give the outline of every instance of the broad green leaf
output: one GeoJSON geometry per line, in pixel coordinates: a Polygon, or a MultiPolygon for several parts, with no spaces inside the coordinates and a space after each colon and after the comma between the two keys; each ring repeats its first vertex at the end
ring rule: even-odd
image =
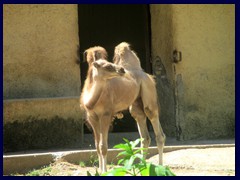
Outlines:
{"type": "Polygon", "coordinates": [[[120,164],[124,164],[125,159],[120,159],[117,164],[120,165],[120,164]]]}
{"type": "Polygon", "coordinates": [[[166,167],[166,175],[169,176],[176,176],[170,169],[169,167],[166,167]]]}
{"type": "Polygon", "coordinates": [[[137,154],[132,155],[140,159],[141,160],[145,159],[144,158],[143,154],[141,154],[137,153],[137,154]]]}
{"type": "Polygon", "coordinates": [[[129,153],[129,154],[133,154],[132,148],[126,144],[117,144],[119,145],[115,145],[114,148],[117,149],[121,149],[129,153]]]}
{"type": "Polygon", "coordinates": [[[153,165],[155,166],[155,170],[156,176],[166,176],[166,168],[165,167],[160,165],[157,166],[153,165]]]}
{"type": "Polygon", "coordinates": [[[108,172],[102,174],[102,176],[123,176],[128,172],[123,168],[116,168],[108,172]]]}
{"type": "Polygon", "coordinates": [[[147,148],[139,148],[135,150],[134,151],[133,153],[135,154],[139,152],[143,151],[145,155],[147,152],[147,148]]]}
{"type": "Polygon", "coordinates": [[[138,139],[134,141],[132,141],[130,142],[131,146],[133,147],[131,148],[134,148],[138,145],[141,140],[142,139],[138,139]]]}
{"type": "Polygon", "coordinates": [[[128,140],[124,138],[123,139],[126,143],[127,146],[131,149],[132,149],[132,147],[129,140],[128,140]]]}
{"type": "Polygon", "coordinates": [[[150,165],[152,164],[148,164],[144,166],[140,172],[141,176],[149,176],[150,174],[150,165]]]}
{"type": "Polygon", "coordinates": [[[129,160],[127,162],[126,160],[125,168],[130,169],[131,169],[135,159],[136,159],[136,156],[131,156],[129,160]]]}
{"type": "Polygon", "coordinates": [[[126,150],[124,149],[129,149],[129,147],[125,144],[118,144],[113,147],[113,148],[117,149],[121,149],[126,150]]]}
{"type": "Polygon", "coordinates": [[[131,156],[132,154],[127,151],[121,151],[123,152],[118,153],[117,157],[122,156],[131,156]]]}
{"type": "Polygon", "coordinates": [[[124,138],[123,139],[124,141],[129,144],[130,142],[128,139],[124,138]]]}
{"type": "Polygon", "coordinates": [[[135,154],[134,156],[141,161],[137,163],[140,163],[146,164],[146,159],[145,161],[144,155],[140,154],[135,154]]]}

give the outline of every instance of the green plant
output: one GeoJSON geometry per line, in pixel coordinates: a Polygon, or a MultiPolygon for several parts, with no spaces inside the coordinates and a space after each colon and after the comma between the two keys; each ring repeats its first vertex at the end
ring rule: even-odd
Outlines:
{"type": "Polygon", "coordinates": [[[96,167],[98,165],[99,161],[98,162],[98,157],[92,154],[91,155],[89,159],[89,162],[87,162],[89,166],[93,166],[96,167]]]}
{"type": "Polygon", "coordinates": [[[78,165],[81,167],[97,167],[99,163],[98,158],[98,157],[91,152],[89,159],[90,160],[84,161],[86,162],[82,161],[81,162],[80,160],[78,165]]]}
{"type": "Polygon", "coordinates": [[[46,166],[48,167],[44,167],[38,170],[34,170],[27,173],[26,176],[46,176],[50,175],[50,173],[52,169],[50,166],[46,166]]]}
{"type": "Polygon", "coordinates": [[[81,167],[86,167],[86,166],[85,162],[81,161],[79,163],[80,168],[81,167]]]}
{"type": "MultiPolygon", "coordinates": [[[[155,165],[151,163],[147,163],[145,159],[146,149],[142,148],[134,149],[139,143],[142,139],[138,139],[134,141],[130,141],[126,139],[122,139],[127,143],[123,144],[119,144],[114,146],[114,148],[120,149],[124,151],[119,153],[117,157],[121,157],[119,161],[118,160],[118,165],[123,165],[120,167],[114,168],[111,170],[107,172],[102,174],[102,176],[122,176],[126,175],[137,176],[175,176],[175,174],[167,167],[160,165],[155,165]],[[139,153],[142,152],[144,153],[139,153]]],[[[95,175],[99,175],[98,174],[97,170],[95,175]]],[[[88,175],[90,176],[91,175],[88,171],[88,175]]]]}

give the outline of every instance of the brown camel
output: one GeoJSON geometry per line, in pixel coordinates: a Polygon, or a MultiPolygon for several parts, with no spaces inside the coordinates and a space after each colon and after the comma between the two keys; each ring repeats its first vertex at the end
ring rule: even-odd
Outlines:
{"type": "Polygon", "coordinates": [[[153,125],[159,150],[159,163],[162,164],[162,154],[165,137],[163,133],[158,119],[159,115],[158,110],[157,97],[155,85],[153,78],[149,75],[143,72],[140,65],[135,68],[129,68],[126,62],[127,60],[123,63],[122,56],[125,53],[115,53],[115,61],[123,66],[111,63],[101,58],[106,58],[106,50],[94,47],[86,50],[89,67],[87,76],[81,96],[81,106],[87,111],[87,119],[93,129],[95,141],[95,145],[97,150],[99,161],[99,167],[102,173],[106,171],[108,143],[108,131],[114,115],[130,107],[130,112],[137,122],[140,135],[144,139],[142,143],[142,147],[148,147],[150,143],[150,139],[146,124],[146,116],[150,119],[153,125]],[[123,69],[122,67],[128,67],[123,69]]]}

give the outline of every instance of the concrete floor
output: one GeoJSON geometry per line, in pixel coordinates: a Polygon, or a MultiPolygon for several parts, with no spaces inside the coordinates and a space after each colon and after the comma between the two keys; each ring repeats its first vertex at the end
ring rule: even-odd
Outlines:
{"type": "MultiPolygon", "coordinates": [[[[93,136],[92,134],[85,134],[83,143],[80,147],[65,149],[58,149],[38,150],[26,151],[10,153],[3,154],[3,167],[4,175],[19,172],[26,172],[34,168],[38,168],[56,161],[57,159],[61,158],[67,161],[67,162],[74,163],[80,160],[85,161],[89,159],[90,155],[96,155],[96,153],[93,136]]],[[[206,140],[198,140],[182,141],[178,141],[174,138],[167,138],[165,147],[164,148],[164,153],[184,149],[191,149],[195,148],[199,149],[206,148],[231,147],[235,147],[235,139],[228,139],[206,140]]],[[[130,140],[135,140],[140,137],[137,132],[132,133],[109,133],[109,148],[108,155],[109,159],[114,159],[120,151],[111,148],[118,143],[124,143],[123,138],[130,140]]],[[[150,133],[151,139],[152,137],[152,142],[148,151],[150,157],[157,154],[157,150],[156,145],[154,138],[154,134],[150,133]]]]}

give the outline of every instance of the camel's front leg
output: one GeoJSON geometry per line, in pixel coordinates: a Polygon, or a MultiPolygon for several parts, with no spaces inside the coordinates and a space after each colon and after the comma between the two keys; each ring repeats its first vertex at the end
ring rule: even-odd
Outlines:
{"type": "Polygon", "coordinates": [[[98,118],[97,120],[92,118],[90,118],[90,124],[93,130],[94,135],[95,145],[97,152],[99,163],[99,169],[102,169],[102,158],[99,145],[100,145],[100,124],[98,118]]]}
{"type": "Polygon", "coordinates": [[[107,164],[107,159],[108,143],[108,133],[109,129],[112,119],[112,115],[109,114],[111,113],[106,113],[101,117],[100,122],[100,141],[99,146],[101,158],[102,165],[101,168],[102,173],[106,172],[107,170],[106,166],[107,164]]]}
{"type": "Polygon", "coordinates": [[[102,161],[100,149],[99,145],[100,143],[100,133],[99,128],[100,130],[100,125],[99,123],[97,128],[93,128],[94,132],[95,145],[97,152],[99,163],[99,169],[102,169],[102,161]]]}

